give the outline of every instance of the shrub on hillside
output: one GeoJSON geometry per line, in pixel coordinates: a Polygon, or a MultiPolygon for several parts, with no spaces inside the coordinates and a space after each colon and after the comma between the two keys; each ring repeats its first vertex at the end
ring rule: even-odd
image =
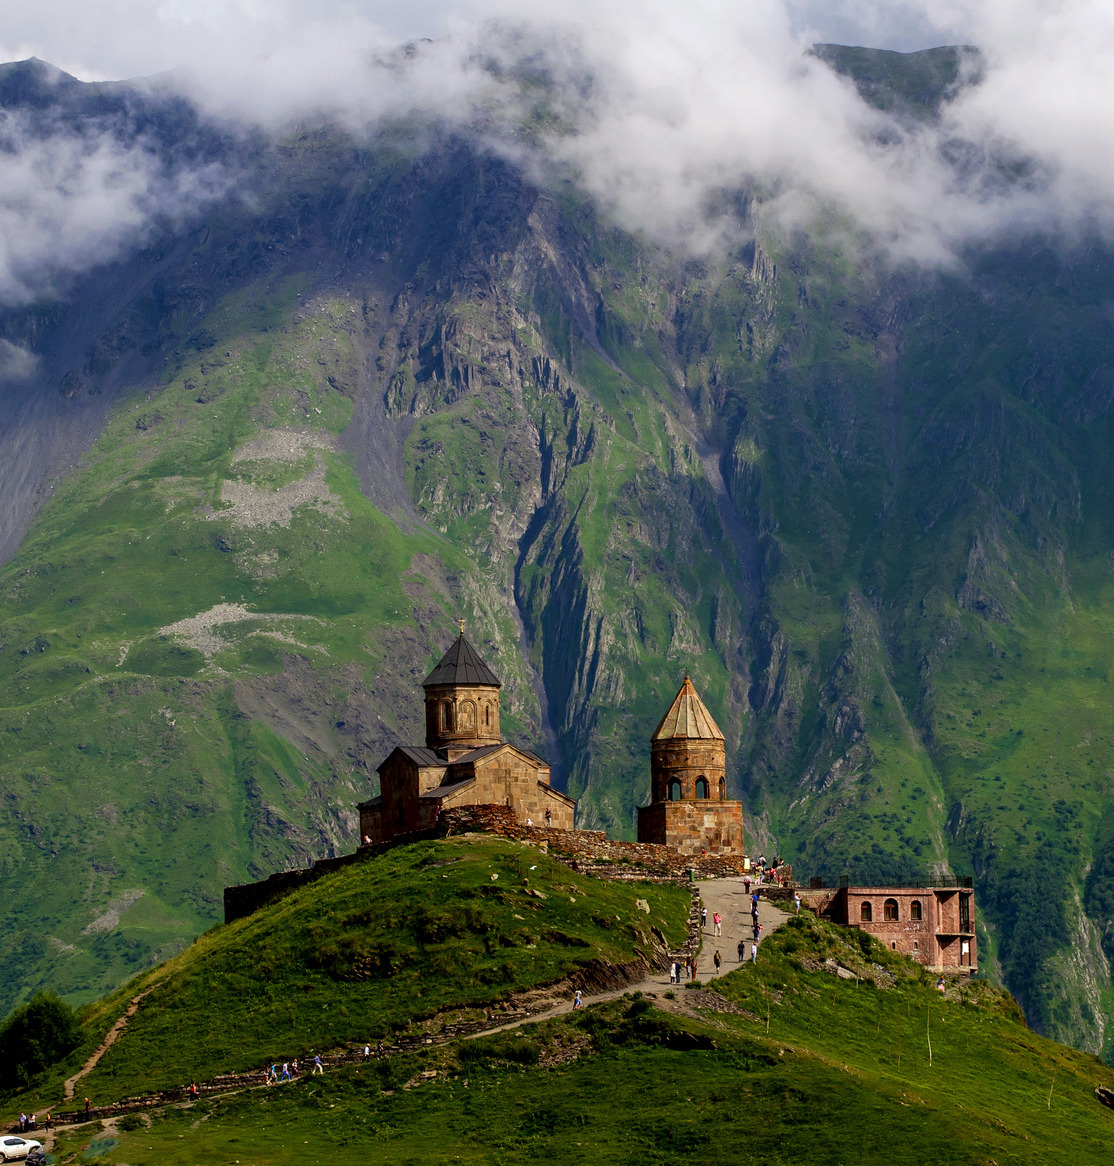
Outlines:
{"type": "Polygon", "coordinates": [[[21,1008],[16,1009],[0,1027],[0,1088],[17,1088],[26,1086],[42,1071],[63,1058],[79,1044],[81,1033],[74,1011],[52,992],[40,992],[21,1008]]]}

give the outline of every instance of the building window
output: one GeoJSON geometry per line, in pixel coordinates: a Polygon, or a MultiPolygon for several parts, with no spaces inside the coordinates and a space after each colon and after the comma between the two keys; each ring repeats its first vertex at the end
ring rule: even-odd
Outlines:
{"type": "Polygon", "coordinates": [[[895,899],[890,898],[884,901],[884,921],[897,921],[899,918],[898,905],[895,899]]]}
{"type": "Polygon", "coordinates": [[[706,799],[708,796],[708,783],[705,777],[701,776],[696,779],[695,796],[699,799],[706,799]]]}
{"type": "Polygon", "coordinates": [[[476,711],[475,704],[471,701],[464,701],[461,707],[461,728],[464,730],[474,730],[476,725],[476,711]]]}
{"type": "Polygon", "coordinates": [[[897,945],[896,946],[896,941],[891,941],[891,949],[896,951],[897,945]]]}
{"type": "Polygon", "coordinates": [[[872,907],[870,902],[865,901],[861,903],[860,912],[860,918],[861,922],[872,922],[872,907]]]}
{"type": "Polygon", "coordinates": [[[959,931],[968,933],[971,931],[970,912],[970,896],[966,895],[961,895],[959,899],[959,931]]]}
{"type": "Polygon", "coordinates": [[[451,701],[443,701],[441,707],[441,713],[442,729],[449,732],[453,731],[454,727],[453,705],[451,701]]]}
{"type": "Polygon", "coordinates": [[[719,782],[719,800],[726,800],[726,793],[725,780],[721,778],[719,782]]]}
{"type": "Polygon", "coordinates": [[[918,941],[913,941],[913,949],[914,953],[919,952],[919,945],[918,941]]]}
{"type": "Polygon", "coordinates": [[[669,800],[674,801],[681,801],[681,784],[679,780],[673,780],[669,786],[669,800]]]}
{"type": "Polygon", "coordinates": [[[910,903],[910,918],[915,921],[922,921],[922,906],[920,901],[915,900],[910,903]]]}
{"type": "Polygon", "coordinates": [[[484,709],[484,723],[485,727],[490,727],[490,704],[485,702],[484,709]]]}

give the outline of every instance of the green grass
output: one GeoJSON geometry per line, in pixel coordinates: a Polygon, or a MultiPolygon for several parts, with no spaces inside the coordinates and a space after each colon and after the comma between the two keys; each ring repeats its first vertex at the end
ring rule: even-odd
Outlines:
{"type": "MultiPolygon", "coordinates": [[[[692,1016],[661,1013],[650,1000],[628,997],[513,1032],[348,1069],[276,1089],[258,1090],[155,1115],[147,1128],[122,1135],[113,1153],[139,1165],[225,1158],[262,1164],[456,1161],[473,1163],[528,1162],[723,1162],[726,1145],[732,1160],[756,1164],[943,1161],[983,1166],[992,1161],[1080,1166],[1104,1161],[1110,1118],[1092,1092],[1114,1076],[1094,1058],[1029,1033],[1008,996],[977,982],[940,996],[918,967],[861,936],[800,916],[764,941],[760,960],[716,981],[716,987],[742,1012],[705,1011],[692,1016]],[[805,968],[826,958],[879,978],[880,987],[805,968]],[[549,1068],[539,1067],[572,1050],[579,1055],[549,1068]]],[[[89,1131],[66,1137],[62,1149],[72,1154],[90,1143],[89,1131]]]]}
{"type": "Polygon", "coordinates": [[[228,1072],[257,1069],[266,1062],[385,1039],[445,1010],[466,1010],[469,1015],[524,988],[554,982],[593,960],[624,963],[655,946],[649,928],[658,927],[675,946],[685,937],[689,895],[682,887],[600,882],[575,873],[531,847],[487,836],[414,844],[333,873],[242,920],[209,931],[181,954],[92,1007],[84,1021],[91,1034],[100,1033],[134,994],[156,985],[124,1033],[81,1088],[102,1102],[228,1072]],[[649,917],[634,907],[639,897],[651,903],[649,917]]]}

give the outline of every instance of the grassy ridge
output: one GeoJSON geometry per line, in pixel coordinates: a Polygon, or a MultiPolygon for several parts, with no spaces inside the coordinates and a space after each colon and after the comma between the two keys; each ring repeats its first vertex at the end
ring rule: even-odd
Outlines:
{"type": "MultiPolygon", "coordinates": [[[[1094,1086],[1114,1084],[1112,1073],[1094,1057],[1054,1044],[1026,1030],[1011,999],[986,984],[951,988],[943,998],[922,969],[861,935],[801,917],[763,941],[760,960],[716,982],[716,987],[740,1012],[699,1004],[693,1014],[662,1013],[649,1000],[629,997],[514,1032],[340,1071],[289,1087],[243,1094],[157,1115],[149,1127],[120,1134],[112,1154],[138,1164],[225,1158],[262,1164],[461,1161],[584,1162],[723,1162],[726,1145],[733,1161],[758,1164],[941,1161],[985,1166],[992,1161],[1083,1166],[1104,1161],[1112,1118],[1094,1097],[1094,1086]],[[817,968],[826,958],[865,978],[848,980],[817,968]]],[[[85,1130],[62,1144],[73,1153],[90,1145],[85,1130]]],[[[683,1004],[696,995],[679,989],[683,1004]]]]}
{"type": "Polygon", "coordinates": [[[650,928],[656,928],[676,946],[685,936],[689,894],[674,886],[604,884],[579,875],[531,848],[487,836],[415,844],[335,872],[249,917],[207,932],[177,958],[131,981],[124,989],[93,1006],[84,1022],[91,1033],[99,1033],[136,993],[153,988],[124,1034],[81,1087],[101,1103],[226,1072],[258,1069],[266,1062],[385,1038],[423,1018],[447,1009],[477,1009],[524,988],[556,981],[592,960],[622,963],[658,946],[650,928]],[[650,902],[649,916],[634,907],[638,897],[650,902]]]}

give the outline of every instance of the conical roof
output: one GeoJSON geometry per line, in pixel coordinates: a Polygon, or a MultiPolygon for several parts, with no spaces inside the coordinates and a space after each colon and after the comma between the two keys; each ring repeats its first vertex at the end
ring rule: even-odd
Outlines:
{"type": "Polygon", "coordinates": [[[651,741],[674,739],[711,739],[723,741],[724,737],[697,693],[687,674],[680,690],[652,736],[651,741]]]}
{"type": "Polygon", "coordinates": [[[423,683],[423,687],[442,685],[477,685],[501,687],[501,683],[461,632],[458,638],[423,683]]]}

